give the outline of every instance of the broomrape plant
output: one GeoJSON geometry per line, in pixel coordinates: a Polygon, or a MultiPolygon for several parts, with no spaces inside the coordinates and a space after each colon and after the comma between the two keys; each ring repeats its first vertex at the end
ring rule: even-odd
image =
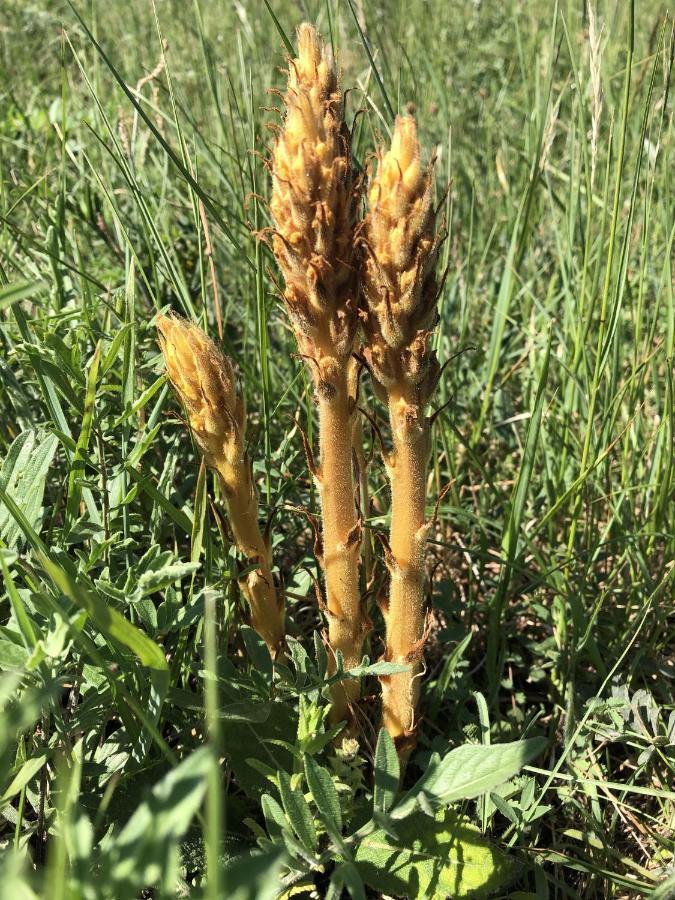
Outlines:
{"type": "MultiPolygon", "coordinates": [[[[270,208],[275,224],[271,243],[285,282],[283,298],[300,354],[310,374],[318,409],[320,461],[315,465],[308,445],[308,463],[320,491],[322,518],[322,561],[326,591],[325,611],[334,672],[339,653],[347,670],[359,666],[370,623],[364,604],[359,574],[362,526],[355,499],[354,459],[363,458],[353,443],[363,438],[355,423],[359,368],[355,353],[359,321],[363,321],[363,352],[377,396],[388,408],[393,448],[384,458],[391,484],[391,528],[386,560],[391,582],[389,598],[381,604],[387,630],[384,660],[404,670],[382,676],[383,722],[404,757],[414,745],[424,637],[425,542],[429,524],[425,518],[426,472],[430,449],[430,425],[424,411],[438,378],[439,365],[430,346],[438,289],[435,273],[439,241],[435,234],[432,168],[423,169],[415,121],[409,116],[397,118],[391,148],[379,153],[378,170],[368,193],[368,215],[357,228],[361,184],[354,171],[338,73],[315,29],[306,23],[298,29],[298,56],[289,63],[284,120],[271,155],[272,189],[270,208]]],[[[251,608],[251,623],[276,656],[283,638],[283,604],[274,589],[268,539],[260,535],[250,465],[243,448],[245,418],[242,399],[236,395],[231,364],[197,327],[173,318],[159,317],[158,326],[169,375],[189,413],[190,423],[207,465],[220,474],[237,547],[256,567],[241,583],[251,608]]],[[[360,690],[358,679],[352,678],[333,684],[333,719],[352,721],[360,690]]]]}

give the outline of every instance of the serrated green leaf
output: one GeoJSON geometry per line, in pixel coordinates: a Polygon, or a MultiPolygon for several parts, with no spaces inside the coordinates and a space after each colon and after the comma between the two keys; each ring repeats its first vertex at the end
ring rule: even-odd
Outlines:
{"type": "Polygon", "coordinates": [[[485,896],[502,886],[510,876],[512,865],[505,853],[487,843],[477,829],[452,810],[442,810],[432,819],[419,811],[396,825],[400,840],[394,841],[382,830],[377,830],[361,840],[355,851],[354,862],[364,881],[376,891],[417,900],[445,900],[449,897],[485,896]]]}

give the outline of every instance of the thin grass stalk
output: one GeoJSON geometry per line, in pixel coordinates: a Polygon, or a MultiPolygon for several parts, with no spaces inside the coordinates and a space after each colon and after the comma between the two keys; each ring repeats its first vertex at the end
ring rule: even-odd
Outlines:
{"type": "Polygon", "coordinates": [[[432,330],[436,322],[438,286],[435,275],[439,243],[436,236],[432,169],[422,169],[415,120],[410,117],[397,117],[390,151],[379,154],[378,169],[369,193],[369,207],[364,230],[363,291],[366,309],[364,354],[373,377],[375,391],[388,408],[393,449],[385,460],[390,480],[392,500],[388,566],[391,580],[388,600],[383,609],[386,628],[385,661],[410,665],[410,671],[382,677],[383,722],[404,757],[415,743],[419,689],[425,639],[425,546],[429,523],[425,516],[427,472],[431,447],[430,421],[424,412],[438,379],[438,362],[431,346],[432,330]]]}
{"type": "MultiPolygon", "coordinates": [[[[358,268],[354,239],[358,186],[352,167],[349,134],[344,118],[344,100],[335,66],[313,27],[305,23],[298,29],[298,56],[289,62],[288,87],[284,97],[285,117],[272,154],[272,192],[270,206],[275,225],[272,246],[284,279],[284,301],[297,343],[312,380],[318,409],[320,464],[313,468],[321,500],[323,557],[329,641],[334,669],[338,651],[343,655],[346,669],[359,665],[368,621],[363,611],[359,580],[361,524],[356,505],[352,452],[352,439],[356,402],[357,366],[352,356],[358,316],[358,268]]],[[[336,685],[333,694],[333,718],[349,719],[350,707],[360,694],[359,682],[352,680],[336,685]]]]}
{"type": "Polygon", "coordinates": [[[238,583],[250,607],[251,625],[264,640],[274,659],[281,653],[284,641],[284,607],[275,585],[272,570],[272,558],[269,538],[259,528],[257,495],[245,443],[246,412],[243,397],[237,392],[234,373],[231,362],[199,327],[177,317],[157,316],[161,347],[169,376],[187,412],[191,429],[207,466],[218,473],[235,542],[250,568],[238,583]]]}
{"type": "MultiPolygon", "coordinates": [[[[623,91],[621,130],[619,134],[619,149],[615,172],[615,179],[609,240],[600,307],[600,316],[598,324],[597,339],[586,419],[586,426],[579,467],[579,473],[584,472],[587,467],[591,453],[592,436],[596,433],[593,424],[603,368],[605,338],[610,310],[610,295],[615,249],[618,242],[619,213],[630,105],[632,65],[634,49],[634,4],[631,0],[628,21],[627,47],[623,91]]],[[[566,737],[574,722],[574,670],[576,662],[576,648],[566,640],[561,661],[559,677],[566,695],[567,702],[566,737]]],[[[583,497],[580,491],[575,494],[567,543],[567,559],[572,560],[581,513],[583,497]]],[[[569,600],[573,621],[578,630],[583,626],[583,614],[574,591],[570,591],[569,600]]],[[[567,638],[567,625],[563,629],[567,638]]],[[[570,570],[566,564],[566,573],[570,570]]]]}

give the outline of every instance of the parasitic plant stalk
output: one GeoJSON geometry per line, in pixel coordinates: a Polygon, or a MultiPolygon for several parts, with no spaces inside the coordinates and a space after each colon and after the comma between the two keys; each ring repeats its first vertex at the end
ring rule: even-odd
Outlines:
{"type": "Polygon", "coordinates": [[[187,412],[191,429],[207,466],[219,473],[235,543],[252,568],[240,581],[240,587],[249,604],[252,626],[266,643],[273,658],[279,657],[284,641],[284,607],[273,580],[270,542],[259,529],[257,497],[245,444],[246,412],[242,395],[237,392],[232,363],[199,327],[175,316],[167,317],[159,315],[157,319],[161,347],[169,377],[187,412]]]}
{"type": "Polygon", "coordinates": [[[377,172],[368,194],[368,212],[365,220],[362,286],[365,309],[365,355],[378,396],[387,405],[391,429],[392,450],[386,459],[392,494],[390,548],[386,558],[390,574],[389,600],[383,612],[386,626],[386,661],[410,665],[412,670],[382,677],[383,722],[404,758],[415,742],[417,705],[425,639],[425,546],[429,524],[425,517],[427,468],[430,454],[430,422],[424,411],[439,378],[438,362],[429,342],[437,317],[436,303],[438,287],[435,274],[439,242],[436,236],[432,169],[422,169],[415,120],[411,117],[397,117],[390,151],[379,154],[377,172]]]}
{"type": "MultiPolygon", "coordinates": [[[[350,136],[344,120],[344,99],[333,63],[312,25],[302,24],[298,30],[298,56],[289,63],[287,91],[284,96],[285,117],[271,156],[272,190],[270,206],[275,225],[272,246],[285,281],[284,300],[301,356],[305,361],[313,383],[318,407],[320,463],[314,470],[321,501],[323,558],[329,639],[334,657],[341,650],[347,669],[359,665],[368,622],[362,608],[359,575],[361,524],[356,509],[352,453],[352,435],[356,403],[357,365],[352,356],[358,321],[359,268],[354,241],[358,191],[350,154],[350,136]]],[[[349,707],[359,697],[359,682],[349,681],[336,685],[333,695],[333,718],[337,720],[349,718],[349,707]]]]}

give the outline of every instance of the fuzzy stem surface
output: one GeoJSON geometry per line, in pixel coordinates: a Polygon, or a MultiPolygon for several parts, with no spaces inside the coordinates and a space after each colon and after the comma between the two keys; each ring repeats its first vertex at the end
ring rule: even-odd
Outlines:
{"type": "MultiPolygon", "coordinates": [[[[353,400],[350,394],[347,373],[342,366],[325,390],[319,392],[319,421],[320,467],[318,476],[323,528],[323,563],[325,576],[329,641],[333,656],[333,667],[338,649],[343,655],[346,670],[360,664],[365,628],[359,581],[360,525],[355,504],[352,456],[353,400]]],[[[349,707],[359,696],[359,682],[352,680],[339,683],[333,687],[333,720],[349,718],[349,707]]]]}
{"type": "Polygon", "coordinates": [[[266,643],[273,658],[277,658],[281,650],[284,638],[283,605],[278,597],[273,578],[271,553],[268,540],[261,533],[258,522],[257,498],[250,474],[250,464],[244,457],[237,466],[225,460],[219,460],[217,466],[225,498],[229,520],[237,547],[251,565],[255,567],[239,580],[240,587],[250,607],[251,625],[266,643]]]}
{"type": "Polygon", "coordinates": [[[386,676],[382,679],[383,699],[383,723],[401,750],[414,737],[425,626],[425,577],[424,552],[427,529],[425,518],[426,494],[426,476],[430,450],[429,428],[426,419],[409,416],[411,406],[394,393],[388,401],[393,443],[393,451],[388,465],[391,489],[390,564],[391,581],[388,606],[385,615],[387,638],[386,661],[411,665],[411,671],[386,676]]]}

